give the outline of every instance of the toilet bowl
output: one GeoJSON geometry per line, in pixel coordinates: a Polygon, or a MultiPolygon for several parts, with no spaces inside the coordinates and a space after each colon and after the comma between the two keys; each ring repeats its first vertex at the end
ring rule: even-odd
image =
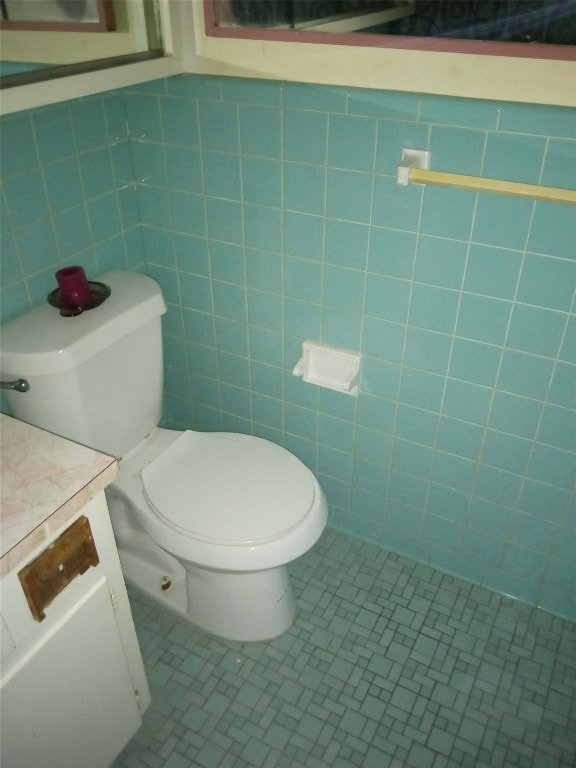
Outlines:
{"type": "Polygon", "coordinates": [[[296,606],[286,565],[307,551],[321,535],[327,520],[327,503],[315,476],[293,455],[279,446],[261,438],[233,433],[178,432],[159,428],[121,461],[119,479],[106,491],[124,573],[130,583],[169,605],[202,629],[234,640],[264,640],[282,634],[294,621],[296,606]]]}
{"type": "Polygon", "coordinates": [[[321,488],[311,471],[283,447],[257,437],[230,433],[182,432],[160,428],[162,388],[162,350],[161,317],[167,309],[158,283],[143,274],[118,271],[102,275],[94,285],[104,284],[110,289],[101,305],[70,318],[46,303],[3,327],[0,342],[0,369],[6,379],[25,377],[31,386],[26,393],[7,392],[13,416],[118,458],[121,467],[118,479],[106,491],[125,579],[209,632],[236,640],[262,640],[281,634],[295,618],[295,604],[286,565],[307,551],[320,537],[327,520],[327,504],[321,488]]]}

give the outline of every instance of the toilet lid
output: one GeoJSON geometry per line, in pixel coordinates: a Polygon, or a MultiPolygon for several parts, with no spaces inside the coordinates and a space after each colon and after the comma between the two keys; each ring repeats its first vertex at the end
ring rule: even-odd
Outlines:
{"type": "Polygon", "coordinates": [[[314,502],[314,476],[296,457],[278,445],[256,437],[231,433],[203,433],[186,431],[141,471],[145,495],[158,514],[170,527],[187,536],[230,544],[260,543],[291,531],[306,515],[314,502]]]}

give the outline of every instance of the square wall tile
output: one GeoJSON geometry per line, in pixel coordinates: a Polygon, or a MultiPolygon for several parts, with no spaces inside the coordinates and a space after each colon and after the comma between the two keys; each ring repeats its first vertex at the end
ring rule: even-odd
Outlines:
{"type": "Polygon", "coordinates": [[[282,299],[279,295],[265,291],[248,288],[247,297],[248,319],[249,324],[275,331],[279,331],[282,326],[282,299]]]}
{"type": "Polygon", "coordinates": [[[512,313],[507,340],[507,345],[512,348],[526,352],[554,357],[557,355],[564,332],[567,320],[566,314],[559,312],[524,305],[516,304],[512,313]]]}
{"type": "Polygon", "coordinates": [[[535,355],[527,354],[513,350],[505,350],[502,357],[502,363],[498,379],[498,388],[508,392],[541,400],[545,399],[546,394],[554,366],[553,360],[535,355]]]}
{"type": "Polygon", "coordinates": [[[247,284],[254,288],[265,290],[277,293],[281,293],[282,285],[282,258],[280,254],[257,249],[247,248],[245,251],[246,273],[246,280],[247,284]]]}
{"type": "Polygon", "coordinates": [[[241,105],[239,112],[240,139],[242,154],[277,159],[281,157],[281,114],[279,109],[273,106],[241,105]]]}
{"type": "Polygon", "coordinates": [[[15,261],[17,266],[22,268],[26,274],[34,273],[49,267],[56,267],[58,260],[62,259],[56,240],[52,222],[48,219],[42,219],[20,230],[16,239],[19,255],[15,251],[11,254],[10,249],[2,252],[2,264],[10,259],[15,261]]]}
{"type": "Polygon", "coordinates": [[[45,166],[43,173],[48,201],[51,211],[60,211],[77,204],[82,195],[82,182],[77,158],[73,157],[45,166]]]}
{"type": "MultiPolygon", "coordinates": [[[[240,244],[244,243],[244,226],[242,206],[240,202],[210,197],[205,197],[207,235],[217,240],[240,244]]],[[[188,226],[184,223],[179,227],[181,231],[188,231],[192,234],[203,234],[203,223],[201,206],[203,202],[201,198],[197,200],[193,196],[188,196],[188,205],[193,204],[195,209],[193,217],[188,226]]],[[[181,222],[184,217],[184,213],[180,217],[181,222]]]]}
{"type": "Polygon", "coordinates": [[[322,259],[324,244],[324,222],[323,217],[284,211],[282,235],[284,252],[291,255],[309,259],[322,259]]]}
{"type": "Polygon", "coordinates": [[[216,280],[212,280],[211,285],[214,304],[214,311],[215,315],[228,318],[245,324],[247,319],[246,302],[246,289],[242,286],[216,280]]]}
{"type": "Polygon", "coordinates": [[[281,102],[281,92],[276,82],[249,78],[222,78],[221,83],[223,100],[228,101],[245,103],[253,105],[279,105],[281,102]]]}
{"type": "Polygon", "coordinates": [[[541,417],[543,406],[540,401],[518,396],[501,391],[494,392],[494,398],[490,415],[489,425],[495,429],[504,432],[526,438],[534,438],[541,417]]]}
{"type": "Polygon", "coordinates": [[[299,163],[285,162],[283,166],[283,204],[285,209],[312,214],[323,215],[325,207],[326,183],[326,171],[324,167],[299,163]]]}
{"type": "Polygon", "coordinates": [[[449,377],[446,381],[443,404],[443,412],[447,415],[474,423],[485,424],[488,415],[492,398],[492,392],[490,388],[455,379],[449,377]]]}
{"type": "Polygon", "coordinates": [[[544,407],[540,424],[537,436],[538,441],[550,445],[570,451],[576,451],[576,410],[573,408],[565,408],[550,404],[546,404],[544,407]]]}
{"type": "Polygon", "coordinates": [[[546,308],[569,311],[573,297],[573,288],[576,283],[576,261],[569,261],[532,254],[527,254],[523,266],[518,286],[517,301],[546,308]]]}
{"type": "Polygon", "coordinates": [[[357,406],[357,423],[361,425],[374,428],[389,433],[393,433],[394,429],[396,414],[396,405],[393,400],[388,400],[366,394],[360,394],[357,406]]]}
{"type": "Polygon", "coordinates": [[[282,239],[282,213],[280,209],[245,204],[243,209],[244,215],[244,231],[245,243],[249,247],[271,251],[280,251],[282,239]]]}
{"type": "Polygon", "coordinates": [[[399,404],[397,411],[396,434],[400,437],[425,445],[433,445],[436,440],[440,418],[438,414],[429,411],[404,404],[399,404]]]}
{"type": "Polygon", "coordinates": [[[402,374],[399,397],[400,402],[406,403],[412,405],[432,411],[440,411],[442,402],[445,384],[445,377],[421,370],[404,367],[402,374]]]}
{"type": "Polygon", "coordinates": [[[361,345],[361,341],[363,317],[360,311],[350,311],[341,308],[324,306],[322,312],[322,341],[327,344],[348,349],[355,350],[359,349],[361,345]]]}
{"type": "Polygon", "coordinates": [[[554,372],[548,397],[550,402],[570,408],[576,406],[576,366],[559,361],[556,365],[554,372]]]}
{"type": "Polygon", "coordinates": [[[549,553],[554,545],[558,533],[559,527],[553,523],[531,515],[519,512],[515,517],[511,533],[511,539],[516,542],[539,552],[549,553]]]}
{"type": "Polygon", "coordinates": [[[475,214],[476,200],[475,193],[465,191],[431,187],[427,187],[424,192],[420,227],[422,232],[427,235],[465,241],[469,240],[475,214]]]}
{"type": "Polygon", "coordinates": [[[503,471],[496,467],[480,464],[475,482],[473,491],[474,495],[491,502],[508,506],[514,506],[518,500],[522,484],[522,477],[515,473],[503,471]]]}
{"type": "Polygon", "coordinates": [[[389,277],[374,275],[369,275],[367,280],[365,302],[365,313],[370,316],[405,324],[408,317],[410,292],[411,288],[410,282],[389,277]]]}
{"type": "Polygon", "coordinates": [[[239,149],[239,123],[238,108],[236,104],[221,103],[210,101],[199,101],[199,120],[201,144],[203,148],[208,150],[237,153],[239,149]]]}
{"type": "Polygon", "coordinates": [[[91,243],[91,237],[87,214],[85,206],[79,205],[59,213],[54,218],[54,230],[61,258],[64,260],[73,256],[90,247],[91,243]]]}
{"type": "Polygon", "coordinates": [[[216,346],[220,352],[228,352],[248,359],[248,336],[246,324],[229,318],[215,316],[214,321],[216,336],[216,346]]]}
{"type": "Polygon", "coordinates": [[[209,268],[211,276],[215,279],[244,286],[246,282],[245,267],[244,248],[240,245],[215,241],[211,241],[209,245],[209,268]]]}
{"type": "Polygon", "coordinates": [[[164,139],[168,144],[192,147],[197,147],[200,141],[197,102],[190,99],[169,96],[161,100],[160,106],[162,130],[164,139]]]}
{"type": "Polygon", "coordinates": [[[468,243],[437,237],[421,235],[418,239],[414,277],[417,281],[441,287],[459,289],[462,284],[468,248],[468,243]]]}
{"type": "Polygon", "coordinates": [[[450,363],[449,375],[454,378],[481,385],[490,386],[495,383],[498,372],[501,351],[499,347],[468,340],[455,338],[450,363]]]}
{"type": "Polygon", "coordinates": [[[242,161],[242,195],[245,202],[253,203],[275,207],[280,207],[282,200],[282,167],[279,161],[260,158],[244,157],[242,161]]]}
{"type": "Polygon", "coordinates": [[[406,330],[405,325],[399,323],[372,317],[364,316],[363,320],[361,348],[366,355],[398,362],[402,362],[406,330]]]}
{"type": "Polygon", "coordinates": [[[202,152],[202,165],[195,173],[203,173],[205,194],[209,196],[237,200],[242,200],[242,184],[239,155],[220,152],[202,152]]]}
{"type": "Polygon", "coordinates": [[[504,301],[463,292],[459,308],[456,326],[456,334],[461,337],[494,344],[503,344],[508,329],[508,325],[512,309],[512,302],[504,301]]]}
{"type": "Polygon", "coordinates": [[[479,498],[471,498],[469,514],[469,525],[476,529],[488,531],[500,540],[508,540],[515,516],[515,510],[510,507],[494,502],[479,498]]]}
{"type": "Polygon", "coordinates": [[[328,125],[328,117],[326,113],[306,111],[295,109],[286,109],[283,113],[283,155],[285,160],[320,165],[326,165],[328,125]]]}
{"type": "Polygon", "coordinates": [[[354,312],[361,312],[363,306],[365,286],[365,273],[359,270],[353,270],[331,265],[325,265],[323,271],[323,289],[322,300],[328,307],[336,307],[354,312]]]}
{"type": "Polygon", "coordinates": [[[471,244],[466,267],[466,272],[464,280],[464,290],[474,293],[505,299],[514,299],[522,262],[522,255],[519,251],[475,244],[471,244]]]}
{"type": "Polygon", "coordinates": [[[532,441],[516,436],[489,429],[486,434],[482,450],[481,461],[489,465],[521,475],[525,472],[530,457],[532,446],[532,441]]]}
{"type": "Polygon", "coordinates": [[[499,104],[495,102],[482,100],[454,98],[442,96],[424,96],[421,101],[421,119],[427,122],[471,128],[495,129],[497,124],[499,113],[499,104]]]}
{"type": "Polygon", "coordinates": [[[322,318],[322,308],[319,304],[306,302],[295,299],[286,298],[283,305],[284,309],[284,330],[287,335],[296,336],[303,340],[320,338],[321,334],[322,318]]]}
{"type": "Polygon", "coordinates": [[[439,450],[437,450],[434,459],[434,465],[432,471],[432,480],[440,485],[470,494],[474,481],[478,464],[475,460],[465,458],[461,456],[439,450]]]}
{"type": "Polygon", "coordinates": [[[571,138],[575,138],[574,119],[572,110],[568,108],[558,107],[547,108],[540,105],[513,103],[500,104],[500,117],[499,130],[536,135],[571,138]]]}
{"type": "Polygon", "coordinates": [[[414,233],[372,226],[370,230],[368,254],[368,271],[397,278],[411,279],[413,272],[417,238],[414,233]]]}
{"type": "Polygon", "coordinates": [[[35,168],[20,175],[7,179],[3,185],[4,198],[10,219],[14,227],[22,227],[49,215],[48,203],[40,170],[35,168]]]}
{"type": "Polygon", "coordinates": [[[372,171],[374,167],[377,123],[375,119],[345,115],[332,114],[329,119],[327,164],[332,167],[359,171],[372,171]]]}
{"type": "Polygon", "coordinates": [[[31,113],[38,154],[41,162],[48,163],[68,157],[76,153],[76,149],[70,113],[69,104],[64,103],[38,109],[31,113]]]}
{"type": "Polygon", "coordinates": [[[546,148],[546,140],[541,137],[503,133],[490,133],[487,140],[486,151],[482,171],[483,177],[501,179],[538,185],[546,148]]]}
{"type": "Polygon", "coordinates": [[[520,250],[525,247],[531,219],[533,206],[532,201],[504,197],[500,195],[479,195],[475,215],[472,236],[473,241],[481,244],[520,250]]]}
{"type": "Polygon", "coordinates": [[[385,496],[388,488],[388,473],[387,469],[382,467],[382,465],[358,458],[355,458],[353,465],[352,478],[352,484],[378,495],[385,496]]]}
{"type": "Polygon", "coordinates": [[[483,428],[478,425],[455,419],[443,416],[440,422],[437,445],[440,450],[473,460],[478,459],[480,455],[484,433],[483,428]]]}
{"type": "Polygon", "coordinates": [[[422,190],[415,185],[403,187],[397,186],[396,179],[378,175],[374,177],[371,223],[376,226],[397,229],[414,232],[418,231],[421,203],[423,194],[422,190]]]}
{"type": "Polygon", "coordinates": [[[319,442],[327,446],[331,446],[341,451],[351,452],[353,447],[354,437],[354,425],[352,421],[337,418],[324,414],[320,414],[319,419],[319,425],[318,438],[319,442]]]}
{"type": "Polygon", "coordinates": [[[400,366],[395,363],[370,357],[366,357],[362,360],[360,391],[379,397],[384,397],[392,399],[397,399],[401,372],[400,366]]]}
{"type": "Polygon", "coordinates": [[[369,226],[335,219],[327,219],[325,230],[325,252],[324,259],[326,263],[357,269],[364,269],[366,265],[369,236],[369,226]]]}
{"type": "Polygon", "coordinates": [[[392,467],[400,472],[414,475],[419,478],[426,478],[430,476],[433,459],[433,448],[406,440],[396,439],[394,445],[392,467]]]}
{"type": "Polygon", "coordinates": [[[447,172],[460,174],[479,175],[484,157],[485,145],[485,132],[483,131],[443,125],[433,125],[431,129],[430,149],[432,154],[434,168],[447,172]]]}
{"type": "Polygon", "coordinates": [[[391,498],[402,503],[417,509],[424,509],[429,484],[427,479],[404,473],[395,469],[391,469],[388,493],[391,498]]]}
{"type": "MultiPolygon", "coordinates": [[[[460,294],[454,291],[435,286],[424,285],[415,283],[413,287],[410,307],[409,324],[418,327],[449,334],[454,332],[460,299],[460,294]]],[[[463,310],[461,306],[458,321],[460,327],[463,310]]]]}
{"type": "Polygon", "coordinates": [[[306,301],[320,303],[322,290],[322,266],[318,262],[289,257],[285,257],[283,262],[284,286],[284,293],[288,296],[306,301]]]}
{"type": "Polygon", "coordinates": [[[409,326],[407,330],[404,359],[406,365],[440,374],[446,373],[448,366],[452,343],[452,338],[448,335],[409,326]]]}
{"type": "Polygon", "coordinates": [[[574,145],[573,141],[555,139],[549,141],[545,158],[541,182],[543,185],[558,186],[569,188],[573,187],[573,181],[576,175],[576,159],[574,155],[574,145]]]}
{"type": "Polygon", "coordinates": [[[462,525],[438,516],[428,513],[424,519],[424,535],[427,540],[437,544],[443,545],[453,551],[457,550],[460,546],[464,530],[462,525]]]}
{"type": "Polygon", "coordinates": [[[70,113],[76,147],[79,152],[87,151],[101,146],[108,145],[108,133],[103,99],[98,97],[73,101],[70,107],[70,113]]]}
{"type": "Polygon", "coordinates": [[[32,129],[31,115],[27,111],[5,118],[2,122],[2,131],[0,137],[0,150],[2,158],[2,171],[5,178],[36,166],[39,161],[37,150],[32,129]]]}
{"type": "Polygon", "coordinates": [[[370,219],[373,181],[373,177],[369,174],[329,168],[327,172],[326,213],[328,217],[360,222],[369,223],[370,219]]]}

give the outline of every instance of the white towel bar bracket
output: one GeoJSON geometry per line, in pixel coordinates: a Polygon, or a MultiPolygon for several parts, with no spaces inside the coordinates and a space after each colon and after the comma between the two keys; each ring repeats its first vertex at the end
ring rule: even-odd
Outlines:
{"type": "Polygon", "coordinates": [[[410,182],[410,171],[413,169],[428,170],[430,166],[431,151],[427,150],[410,149],[404,148],[402,152],[402,161],[397,169],[397,183],[400,185],[408,185],[410,182]]]}

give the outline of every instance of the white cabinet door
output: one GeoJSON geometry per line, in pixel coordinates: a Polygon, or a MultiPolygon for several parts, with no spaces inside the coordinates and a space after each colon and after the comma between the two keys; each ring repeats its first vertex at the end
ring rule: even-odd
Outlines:
{"type": "Polygon", "coordinates": [[[106,579],[102,576],[85,594],[75,607],[58,621],[42,639],[11,667],[1,682],[0,690],[2,726],[0,761],[4,768],[107,768],[142,723],[106,579]]]}

